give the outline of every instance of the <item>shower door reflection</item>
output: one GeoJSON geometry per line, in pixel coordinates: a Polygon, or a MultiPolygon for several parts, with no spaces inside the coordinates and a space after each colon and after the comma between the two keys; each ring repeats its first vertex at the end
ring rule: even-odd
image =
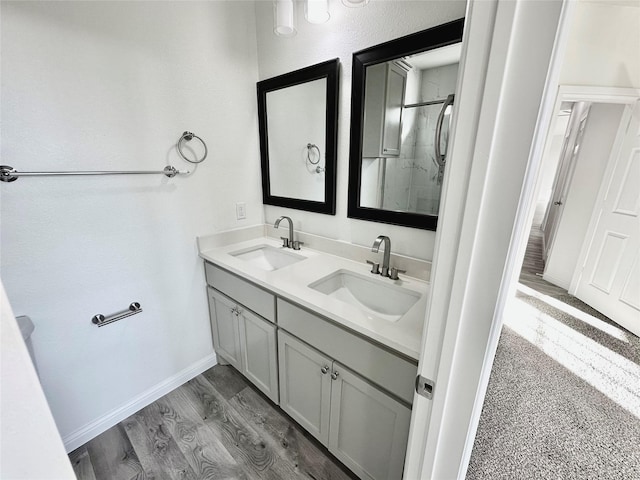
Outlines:
{"type": "MultiPolygon", "coordinates": [[[[360,206],[385,210],[430,215],[438,215],[444,167],[443,157],[446,153],[449,129],[451,106],[446,104],[447,97],[454,92],[458,70],[458,62],[424,69],[413,67],[408,70],[401,117],[400,138],[400,149],[396,152],[379,156],[366,156],[366,148],[361,162],[361,191],[360,206]],[[440,160],[435,147],[437,128],[440,121],[441,128],[439,137],[440,151],[440,160]]],[[[410,66],[412,61],[418,64],[417,59],[405,58],[402,64],[410,66]]],[[[366,136],[368,132],[365,128],[364,146],[368,144],[366,136]]]]}

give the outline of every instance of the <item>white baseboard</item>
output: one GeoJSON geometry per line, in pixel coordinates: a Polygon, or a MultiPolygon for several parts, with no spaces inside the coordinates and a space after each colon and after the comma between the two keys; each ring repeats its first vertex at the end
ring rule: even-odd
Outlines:
{"type": "Polygon", "coordinates": [[[556,278],[552,276],[545,273],[542,277],[543,279],[544,280],[554,285],[564,289],[568,290],[569,286],[570,285],[567,285],[565,281],[556,278]]]}
{"type": "Polygon", "coordinates": [[[217,359],[214,352],[206,357],[152,387],[125,404],[111,411],[71,433],[63,438],[64,445],[68,453],[74,450],[136,412],[160,398],[181,385],[217,364],[217,359]]]}

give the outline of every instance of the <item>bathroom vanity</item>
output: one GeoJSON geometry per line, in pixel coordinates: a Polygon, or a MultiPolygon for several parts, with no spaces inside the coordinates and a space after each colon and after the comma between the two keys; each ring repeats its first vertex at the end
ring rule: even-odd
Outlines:
{"type": "Polygon", "coordinates": [[[362,479],[401,479],[406,448],[428,283],[405,276],[396,281],[370,273],[371,267],[362,262],[305,247],[298,251],[282,247],[281,243],[264,235],[254,236],[258,228],[199,239],[200,256],[204,259],[214,347],[220,363],[232,365],[362,479]]]}

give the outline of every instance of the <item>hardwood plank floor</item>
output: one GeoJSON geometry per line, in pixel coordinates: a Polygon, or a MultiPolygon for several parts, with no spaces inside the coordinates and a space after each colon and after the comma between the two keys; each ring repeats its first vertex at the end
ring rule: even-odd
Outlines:
{"type": "Polygon", "coordinates": [[[358,478],[345,475],[338,465],[323,453],[309,434],[296,427],[287,415],[281,410],[272,408],[270,402],[251,387],[247,387],[230,399],[230,404],[258,431],[265,436],[272,445],[277,454],[288,459],[295,466],[296,471],[316,480],[324,480],[348,478],[358,478]]]}
{"type": "Polygon", "coordinates": [[[68,454],[75,473],[76,477],[87,480],[96,480],[96,479],[86,446],[83,446],[68,454]]]}
{"type": "Polygon", "coordinates": [[[129,417],[71,453],[69,457],[79,480],[162,479],[174,480],[212,479],[263,480],[307,479],[318,480],[340,480],[357,478],[321,445],[230,366],[217,365],[129,417]]]}
{"type": "Polygon", "coordinates": [[[188,398],[181,389],[177,389],[156,402],[159,409],[169,430],[183,453],[196,473],[197,477],[203,479],[229,478],[246,479],[250,478],[243,471],[224,446],[219,436],[209,428],[191,405],[188,398]]]}
{"type": "Polygon", "coordinates": [[[522,267],[519,278],[519,282],[541,293],[554,297],[568,294],[568,292],[562,288],[548,282],[542,278],[545,266],[543,258],[543,233],[540,225],[544,216],[545,204],[538,204],[536,210],[533,223],[530,231],[522,267]]]}
{"type": "Polygon", "coordinates": [[[96,480],[123,479],[140,479],[153,478],[155,475],[147,475],[143,468],[122,424],[118,424],[87,443],[86,447],[96,480]]]}
{"type": "Polygon", "coordinates": [[[165,425],[155,403],[144,408],[123,422],[125,430],[134,447],[145,472],[154,472],[154,478],[165,480],[179,479],[188,480],[195,480],[196,476],[165,425]]]}

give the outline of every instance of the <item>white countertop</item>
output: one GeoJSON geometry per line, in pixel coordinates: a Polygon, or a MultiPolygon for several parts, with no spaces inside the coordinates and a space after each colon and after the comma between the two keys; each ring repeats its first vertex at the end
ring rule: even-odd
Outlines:
{"type": "Polygon", "coordinates": [[[281,249],[281,243],[267,237],[261,236],[253,239],[211,248],[205,247],[204,251],[200,251],[200,257],[249,281],[273,292],[277,295],[328,318],[345,327],[368,337],[415,360],[419,359],[429,283],[402,275],[400,280],[393,281],[387,278],[371,275],[368,265],[305,247],[293,253],[306,257],[306,259],[273,271],[266,271],[244,260],[234,257],[230,253],[260,245],[269,245],[281,249]],[[369,276],[375,281],[383,283],[392,283],[420,293],[421,297],[399,321],[391,322],[368,314],[358,308],[326,295],[307,286],[308,285],[340,269],[347,270],[369,276]]]}

